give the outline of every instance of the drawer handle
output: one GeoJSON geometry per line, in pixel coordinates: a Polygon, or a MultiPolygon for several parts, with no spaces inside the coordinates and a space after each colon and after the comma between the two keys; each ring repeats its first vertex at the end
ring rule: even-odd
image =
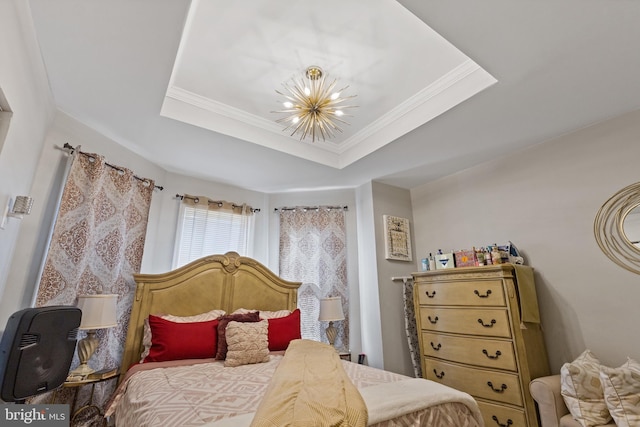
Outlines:
{"type": "Polygon", "coordinates": [[[441,349],[441,343],[438,343],[436,347],[433,342],[430,342],[430,344],[433,349],[433,350],[438,351],[441,349]]]}
{"type": "Polygon", "coordinates": [[[482,319],[478,319],[478,323],[479,323],[484,327],[489,328],[493,327],[496,322],[496,320],[494,319],[491,320],[489,324],[485,324],[483,320],[482,319]]]}
{"type": "Polygon", "coordinates": [[[498,350],[496,351],[494,356],[488,354],[487,350],[483,348],[482,353],[484,353],[488,358],[493,359],[498,359],[498,358],[501,354],[502,353],[498,350]]]}
{"type": "Polygon", "coordinates": [[[434,375],[435,374],[438,379],[442,379],[443,378],[445,374],[444,371],[441,371],[439,375],[435,368],[434,370],[433,368],[434,375]]]}
{"type": "Polygon", "coordinates": [[[500,389],[495,389],[491,381],[490,380],[487,384],[494,392],[498,393],[502,393],[507,389],[507,385],[506,384],[502,384],[500,389]]]}
{"type": "Polygon", "coordinates": [[[494,414],[492,417],[492,418],[496,423],[498,426],[503,427],[507,427],[513,424],[513,421],[510,419],[507,420],[506,424],[500,423],[498,419],[494,414]]]}
{"type": "Polygon", "coordinates": [[[434,298],[435,294],[436,296],[436,292],[435,290],[431,293],[433,294],[429,294],[429,290],[425,291],[425,295],[426,294],[428,298],[434,298]]]}
{"type": "Polygon", "coordinates": [[[429,322],[433,324],[436,324],[438,321],[439,320],[438,316],[435,316],[435,317],[433,320],[429,314],[428,318],[429,322]]]}
{"type": "Polygon", "coordinates": [[[474,294],[475,294],[480,298],[488,298],[489,296],[492,292],[491,290],[487,290],[485,294],[483,295],[482,296],[478,290],[474,290],[474,294]]]}

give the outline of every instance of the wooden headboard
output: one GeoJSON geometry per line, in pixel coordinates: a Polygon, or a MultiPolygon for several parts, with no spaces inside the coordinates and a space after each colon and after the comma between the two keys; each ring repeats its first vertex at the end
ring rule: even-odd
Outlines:
{"type": "Polygon", "coordinates": [[[297,290],[301,283],[283,280],[256,260],[241,256],[235,252],[229,252],[224,255],[211,255],[192,262],[175,270],[160,274],[135,274],[134,278],[137,284],[121,366],[121,375],[132,365],[139,361],[142,350],[143,327],[144,321],[150,314],[159,315],[170,314],[178,316],[188,316],[202,313],[215,309],[221,309],[229,313],[240,308],[274,311],[286,309],[295,310],[297,303],[297,290]]]}

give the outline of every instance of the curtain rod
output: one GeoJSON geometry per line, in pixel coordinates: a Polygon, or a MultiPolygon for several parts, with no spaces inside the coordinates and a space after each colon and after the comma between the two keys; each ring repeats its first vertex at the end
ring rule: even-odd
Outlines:
{"type": "Polygon", "coordinates": [[[315,210],[317,211],[321,209],[328,210],[341,210],[348,211],[348,206],[306,206],[286,207],[274,208],[274,212],[281,211],[294,211],[300,209],[304,211],[311,210],[315,210]]]}
{"type": "MultiPolygon", "coordinates": [[[[65,143],[63,146],[64,149],[69,150],[70,150],[72,154],[77,149],[69,144],[70,143],[65,143]]],[[[105,165],[114,169],[118,171],[124,171],[119,167],[115,166],[109,163],[105,162],[105,165]]],[[[139,181],[148,182],[148,179],[142,178],[135,175],[132,176],[139,181]]],[[[90,158],[94,158],[90,154],[80,151],[77,152],[79,153],[86,156],[90,158]]],[[[154,187],[159,190],[162,191],[165,187],[156,185],[154,187]]]]}
{"type": "MultiPolygon", "coordinates": [[[[180,194],[176,194],[176,199],[183,200],[184,198],[188,198],[192,200],[196,203],[200,202],[198,197],[194,197],[182,195],[180,194]]],[[[225,201],[214,201],[212,200],[207,203],[212,204],[216,204],[217,202],[218,207],[222,207],[224,202],[225,201]]],[[[239,205],[231,202],[232,208],[242,208],[243,206],[244,205],[239,205]]],[[[251,212],[259,212],[262,210],[259,208],[251,208],[251,212]]]]}
{"type": "Polygon", "coordinates": [[[402,281],[405,285],[408,281],[413,280],[413,277],[411,276],[394,276],[390,278],[393,281],[402,281]]]}

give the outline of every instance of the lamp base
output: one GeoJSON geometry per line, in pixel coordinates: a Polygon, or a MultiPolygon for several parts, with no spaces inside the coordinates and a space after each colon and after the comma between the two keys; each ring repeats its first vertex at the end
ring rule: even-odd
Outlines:
{"type": "Polygon", "coordinates": [[[86,337],[79,341],[77,345],[77,352],[80,362],[79,366],[70,372],[70,375],[77,376],[85,376],[95,371],[95,370],[89,367],[87,363],[97,348],[99,343],[98,339],[95,336],[95,330],[89,330],[86,337]]]}
{"type": "Polygon", "coordinates": [[[326,333],[329,343],[333,348],[337,335],[337,329],[333,326],[333,322],[329,320],[329,324],[326,329],[326,333]]]}
{"type": "Polygon", "coordinates": [[[84,377],[96,371],[90,367],[85,363],[86,364],[81,364],[76,368],[73,370],[69,372],[69,376],[74,376],[72,377],[79,376],[84,377]]]}

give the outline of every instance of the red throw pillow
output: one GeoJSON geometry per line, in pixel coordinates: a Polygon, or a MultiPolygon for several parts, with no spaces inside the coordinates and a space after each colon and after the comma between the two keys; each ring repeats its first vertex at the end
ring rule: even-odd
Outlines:
{"type": "Polygon", "coordinates": [[[229,322],[233,321],[242,322],[257,322],[261,320],[259,317],[259,311],[237,314],[232,314],[223,316],[218,319],[217,334],[217,350],[215,358],[218,360],[225,360],[227,351],[226,334],[226,328],[229,322]]]}
{"type": "Polygon", "coordinates": [[[268,332],[269,350],[271,351],[286,350],[290,341],[301,338],[300,320],[301,316],[300,309],[296,309],[289,315],[284,317],[268,319],[268,332]]]}
{"type": "Polygon", "coordinates": [[[211,358],[215,356],[217,345],[217,329],[218,319],[202,322],[180,323],[169,321],[157,316],[149,315],[149,324],[152,335],[152,342],[149,353],[143,362],[156,362],[174,360],[211,358]]]}

